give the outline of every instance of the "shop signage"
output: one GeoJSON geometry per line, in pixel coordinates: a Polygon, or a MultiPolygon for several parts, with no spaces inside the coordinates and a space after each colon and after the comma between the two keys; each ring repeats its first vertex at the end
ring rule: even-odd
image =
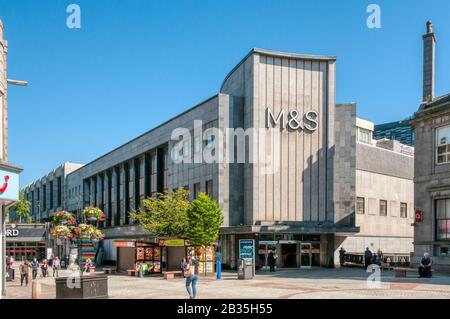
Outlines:
{"type": "Polygon", "coordinates": [[[134,248],[135,246],[135,242],[131,242],[131,241],[129,242],[113,242],[113,245],[116,247],[125,247],[134,248]]]}
{"type": "Polygon", "coordinates": [[[301,242],[302,241],[294,240],[281,240],[280,239],[279,244],[300,244],[301,242]]]}
{"type": "Polygon", "coordinates": [[[292,130],[307,130],[313,133],[318,127],[318,112],[311,110],[302,115],[298,111],[294,109],[290,110],[285,110],[283,107],[280,112],[275,116],[271,108],[266,106],[266,122],[265,124],[266,128],[275,127],[279,124],[282,130],[287,127],[292,130]]]}
{"type": "Polygon", "coordinates": [[[6,170],[2,168],[0,170],[0,200],[4,200],[17,201],[19,192],[19,174],[11,171],[6,170]]]}
{"type": "Polygon", "coordinates": [[[259,241],[259,244],[262,245],[277,245],[278,243],[278,241],[259,241]]]}
{"type": "Polygon", "coordinates": [[[10,226],[12,227],[7,227],[5,231],[6,235],[6,237],[19,237],[20,233],[18,228],[16,228],[16,224],[15,226],[14,224],[10,226]]]}
{"type": "Polygon", "coordinates": [[[167,240],[160,239],[159,241],[159,245],[162,246],[170,246],[172,247],[185,246],[185,240],[183,239],[165,239],[167,240]]]}
{"type": "Polygon", "coordinates": [[[419,210],[416,210],[415,213],[415,222],[417,223],[419,222],[423,222],[423,211],[419,210]]]}
{"type": "Polygon", "coordinates": [[[242,259],[254,259],[255,255],[255,241],[252,239],[240,239],[239,242],[239,258],[242,259]]]}

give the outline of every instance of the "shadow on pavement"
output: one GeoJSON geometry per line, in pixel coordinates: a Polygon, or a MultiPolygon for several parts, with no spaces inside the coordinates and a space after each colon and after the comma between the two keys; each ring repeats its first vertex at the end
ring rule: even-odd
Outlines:
{"type": "MultiPolygon", "coordinates": [[[[371,273],[362,268],[342,268],[332,269],[326,268],[314,267],[310,269],[279,269],[275,272],[263,271],[256,271],[256,278],[272,277],[273,278],[289,278],[302,279],[300,278],[315,280],[332,279],[353,280],[366,281],[371,274],[371,273]]],[[[432,278],[420,278],[412,274],[411,274],[404,278],[396,278],[393,270],[381,270],[381,282],[388,282],[411,283],[425,284],[450,285],[450,273],[439,272],[435,272],[432,278]]]]}

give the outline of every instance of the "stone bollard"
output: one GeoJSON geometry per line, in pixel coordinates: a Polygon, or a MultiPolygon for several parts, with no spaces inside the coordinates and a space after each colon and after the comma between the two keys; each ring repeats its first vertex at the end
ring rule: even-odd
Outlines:
{"type": "Polygon", "coordinates": [[[39,281],[35,280],[32,283],[32,299],[41,299],[42,294],[41,291],[41,285],[39,281]]]}

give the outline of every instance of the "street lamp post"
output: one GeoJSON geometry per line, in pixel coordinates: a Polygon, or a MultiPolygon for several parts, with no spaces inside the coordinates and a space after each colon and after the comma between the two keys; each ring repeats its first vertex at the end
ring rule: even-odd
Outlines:
{"type": "MultiPolygon", "coordinates": [[[[6,205],[2,204],[0,206],[0,226],[1,230],[0,235],[0,256],[2,267],[0,270],[0,299],[6,296],[6,266],[5,262],[6,248],[5,223],[5,217],[6,205]]],[[[13,80],[7,79],[7,84],[12,85],[27,86],[29,82],[23,81],[13,80]]],[[[1,155],[1,160],[7,163],[8,159],[3,152],[3,143],[0,147],[2,150],[0,151],[1,155]]],[[[3,111],[3,106],[0,106],[2,110],[0,110],[2,117],[4,116],[3,111]]],[[[0,91],[0,98],[5,94],[0,91]]],[[[0,20],[0,31],[3,27],[0,20]]],[[[5,70],[0,70],[1,72],[5,72],[5,70]]],[[[0,41],[2,40],[0,37],[0,41]]]]}

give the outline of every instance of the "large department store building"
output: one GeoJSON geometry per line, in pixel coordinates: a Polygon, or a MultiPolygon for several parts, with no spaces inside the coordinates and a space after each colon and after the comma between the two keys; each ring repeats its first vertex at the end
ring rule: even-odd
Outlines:
{"type": "Polygon", "coordinates": [[[373,140],[373,123],[356,118],[356,104],[335,105],[336,57],[318,56],[253,49],[228,74],[217,94],[136,138],[68,174],[64,181],[64,209],[78,212],[86,205],[98,205],[107,215],[103,227],[107,239],[103,242],[104,260],[117,260],[115,242],[129,240],[156,240],[129,219],[128,212],[139,207],[142,199],[158,192],[169,191],[182,187],[189,189],[191,200],[204,191],[218,202],[223,211],[224,222],[218,244],[223,256],[223,263],[233,269],[237,265],[239,239],[254,238],[257,246],[257,263],[264,265],[268,249],[275,248],[280,256],[278,262],[281,267],[335,266],[339,264],[339,249],[343,246],[347,253],[362,254],[367,246],[373,251],[380,249],[387,255],[409,258],[413,248],[413,149],[393,140],[373,140]]]}

